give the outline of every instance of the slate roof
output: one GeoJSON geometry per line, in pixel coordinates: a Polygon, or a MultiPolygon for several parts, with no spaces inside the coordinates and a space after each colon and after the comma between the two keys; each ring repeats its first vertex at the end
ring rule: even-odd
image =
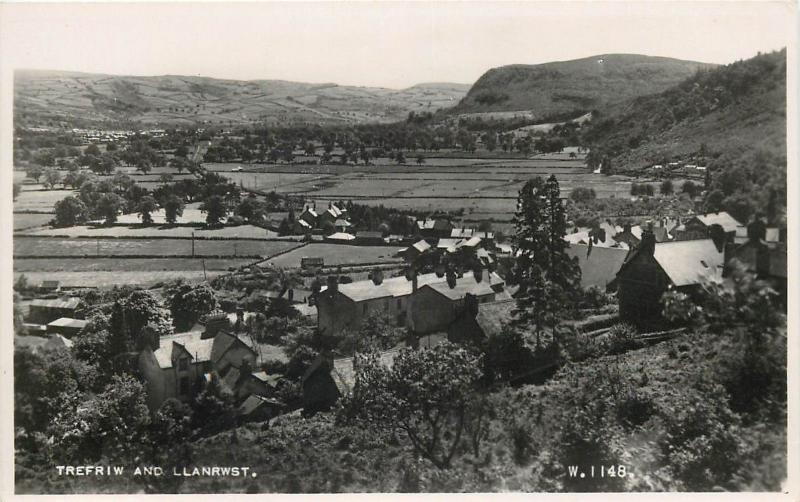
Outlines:
{"type": "Polygon", "coordinates": [[[450,233],[450,237],[455,238],[467,238],[472,237],[473,233],[474,233],[474,229],[470,228],[453,228],[450,233]]]}
{"type": "Polygon", "coordinates": [[[30,306],[33,307],[53,308],[64,309],[73,309],[77,308],[81,301],[77,298],[69,298],[67,299],[35,299],[31,301],[30,306]]]}
{"type": "Polygon", "coordinates": [[[88,323],[88,321],[84,320],[75,319],[67,317],[63,317],[48,323],[48,326],[57,327],[64,327],[78,329],[83,329],[88,323]]]}
{"type": "Polygon", "coordinates": [[[283,377],[279,374],[269,374],[265,371],[261,371],[252,373],[253,377],[271,386],[271,387],[275,387],[280,379],[283,377]]]}
{"type": "Polygon", "coordinates": [[[154,355],[159,365],[159,367],[163,369],[172,367],[172,362],[173,342],[178,345],[182,346],[192,357],[195,363],[211,361],[211,356],[213,344],[218,337],[202,339],[202,331],[192,331],[173,335],[163,336],[159,339],[159,348],[154,351],[154,355]]]}
{"type": "Polygon", "coordinates": [[[352,223],[351,223],[345,219],[336,219],[334,223],[334,226],[338,227],[343,226],[347,227],[352,226],[352,223]]]}
{"type": "Polygon", "coordinates": [[[446,298],[455,301],[463,299],[467,293],[480,297],[494,294],[494,291],[488,283],[484,281],[478,283],[471,277],[465,280],[462,276],[457,282],[453,289],[445,282],[429,284],[425,286],[432,289],[446,298]]]}
{"type": "Polygon", "coordinates": [[[430,244],[426,241],[424,240],[420,240],[412,245],[412,247],[416,249],[417,251],[421,253],[426,251],[430,249],[431,248],[430,244]]]}
{"type": "Polygon", "coordinates": [[[710,226],[716,224],[721,226],[725,232],[736,232],[738,227],[743,227],[743,225],[735,219],[728,213],[723,211],[723,212],[698,215],[694,217],[705,225],[710,226]]]}
{"type": "MultiPolygon", "coordinates": [[[[704,279],[720,279],[725,256],[718,251],[712,239],[695,240],[679,241],[656,243],[653,257],[671,281],[676,287],[698,284],[704,279]]],[[[639,253],[641,248],[637,248],[628,258],[621,268],[620,271],[639,253]]]]}
{"type": "MultiPolygon", "coordinates": [[[[384,279],[382,283],[377,285],[370,280],[359,281],[348,284],[338,284],[338,292],[356,302],[380,298],[393,297],[400,297],[410,295],[412,291],[412,282],[405,278],[405,276],[384,279]]],[[[418,289],[428,284],[446,282],[446,276],[439,277],[434,273],[418,275],[417,280],[418,289]]],[[[495,272],[488,275],[484,274],[484,282],[493,285],[505,283],[495,272]]],[[[464,281],[472,279],[472,272],[467,272],[458,281],[464,281]]]]}
{"type": "Polygon", "coordinates": [[[329,240],[351,241],[356,239],[356,236],[348,233],[342,232],[338,232],[325,237],[325,238],[329,240]]]}
{"type": "Polygon", "coordinates": [[[578,264],[581,270],[581,287],[586,288],[594,286],[604,289],[613,281],[629,253],[628,249],[597,246],[590,247],[584,244],[570,244],[565,251],[569,256],[578,259],[578,264]]]}

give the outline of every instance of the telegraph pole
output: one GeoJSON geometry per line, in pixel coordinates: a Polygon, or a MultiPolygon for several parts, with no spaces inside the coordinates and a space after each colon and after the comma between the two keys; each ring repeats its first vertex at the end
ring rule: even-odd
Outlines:
{"type": "Polygon", "coordinates": [[[194,243],[195,234],[193,230],[192,232],[191,237],[191,246],[192,248],[191,255],[193,259],[195,256],[195,241],[194,243]]]}

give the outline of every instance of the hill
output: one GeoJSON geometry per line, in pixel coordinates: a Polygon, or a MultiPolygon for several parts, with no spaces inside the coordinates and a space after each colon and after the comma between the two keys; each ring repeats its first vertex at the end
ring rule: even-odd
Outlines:
{"type": "Polygon", "coordinates": [[[440,83],[419,84],[402,90],[268,80],[243,81],[172,75],[143,77],[77,73],[72,72],[24,70],[15,73],[15,105],[17,123],[38,123],[65,120],[87,124],[131,122],[150,125],[237,124],[264,122],[286,125],[391,122],[405,119],[409,112],[432,111],[455,104],[469,90],[466,84],[440,83]]]}
{"type": "Polygon", "coordinates": [[[725,208],[744,222],[754,211],[762,211],[769,206],[770,191],[785,195],[786,181],[786,49],[697,73],[679,84],[654,95],[637,98],[615,106],[604,115],[596,118],[584,133],[584,142],[603,157],[609,158],[617,171],[634,171],[653,164],[663,164],[671,160],[689,160],[709,168],[710,182],[709,191],[719,190],[709,209],[725,208]]]}
{"type": "Polygon", "coordinates": [[[608,104],[662,91],[678,83],[691,75],[699,69],[713,67],[707,64],[661,57],[625,54],[604,54],[581,59],[532,65],[512,65],[491,69],[481,76],[458,105],[449,111],[454,114],[467,114],[492,112],[530,111],[539,118],[570,114],[577,116],[608,104]]]}

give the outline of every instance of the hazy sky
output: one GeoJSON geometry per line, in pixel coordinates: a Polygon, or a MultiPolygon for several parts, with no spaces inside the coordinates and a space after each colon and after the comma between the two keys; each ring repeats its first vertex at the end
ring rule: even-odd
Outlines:
{"type": "Polygon", "coordinates": [[[0,4],[0,51],[6,68],[56,69],[131,75],[181,74],[241,79],[278,79],[402,88],[416,83],[438,81],[472,83],[488,68],[513,63],[534,63],[578,58],[605,53],[641,53],[724,64],[785,46],[796,19],[791,2],[599,2],[439,3],[417,2],[401,3],[367,2],[218,4],[214,3],[132,4],[0,4]]]}

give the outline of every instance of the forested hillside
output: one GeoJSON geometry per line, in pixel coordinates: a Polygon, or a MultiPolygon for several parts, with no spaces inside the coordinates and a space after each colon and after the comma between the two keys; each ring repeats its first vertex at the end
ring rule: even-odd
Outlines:
{"type": "Polygon", "coordinates": [[[758,208],[767,208],[784,197],[786,171],[786,51],[782,50],[716,68],[701,71],[668,90],[651,96],[641,97],[615,107],[592,122],[584,134],[584,140],[596,153],[596,158],[606,158],[618,171],[633,171],[655,164],[665,165],[671,160],[683,160],[709,167],[709,209],[725,208],[741,219],[746,219],[758,208]]]}

